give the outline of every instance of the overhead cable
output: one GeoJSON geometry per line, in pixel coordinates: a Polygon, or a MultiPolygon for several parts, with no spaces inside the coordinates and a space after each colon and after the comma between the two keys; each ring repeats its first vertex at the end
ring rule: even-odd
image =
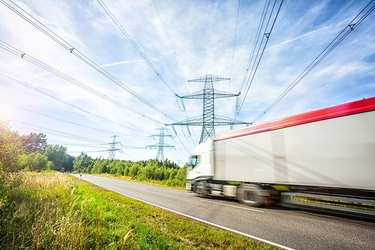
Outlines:
{"type": "Polygon", "coordinates": [[[48,138],[48,142],[52,142],[57,143],[64,145],[71,146],[78,146],[91,147],[89,148],[94,147],[103,148],[103,145],[101,144],[85,144],[79,143],[65,142],[57,140],[49,140],[48,138]]]}
{"type": "MultiPolygon", "coordinates": [[[[279,4],[277,11],[273,20],[271,27],[268,29],[277,1],[278,0],[275,0],[267,22],[267,24],[264,31],[264,35],[259,45],[258,50],[256,53],[256,57],[254,60],[253,66],[250,72],[248,80],[246,85],[242,94],[242,97],[239,102],[239,106],[237,107],[236,112],[235,119],[239,114],[240,110],[241,110],[246,98],[253,81],[260,63],[272,32],[277,19],[284,0],[282,0],[279,4]],[[266,40],[263,44],[264,39],[266,40]]],[[[263,12],[266,13],[267,11],[263,12]]]]}
{"type": "MultiPolygon", "coordinates": [[[[138,52],[144,59],[162,81],[170,90],[175,96],[179,96],[164,79],[160,73],[157,70],[146,56],[140,49],[138,46],[126,31],[111,12],[107,6],[100,0],[97,0],[98,2],[107,14],[113,21],[120,30],[130,42],[138,52]]],[[[185,146],[179,137],[178,138],[185,149],[186,150],[187,150],[185,146]]],[[[156,9],[156,5],[154,3],[154,5],[156,9]]],[[[185,109],[185,114],[187,115],[186,111],[185,109]]],[[[174,49],[173,45],[172,46],[174,49]]]]}
{"type": "Polygon", "coordinates": [[[165,32],[168,38],[173,50],[178,62],[180,68],[183,73],[185,80],[188,84],[189,91],[190,93],[190,82],[189,84],[188,80],[186,76],[186,73],[183,68],[180,60],[173,44],[162,19],[157,7],[154,0],[152,0],[153,4],[158,15],[165,32]]]}
{"type": "Polygon", "coordinates": [[[60,118],[46,114],[44,114],[40,112],[16,105],[10,104],[5,104],[19,109],[27,110],[26,111],[37,114],[43,116],[60,121],[74,125],[94,130],[111,134],[116,134],[125,136],[130,137],[149,137],[145,135],[141,136],[140,135],[124,134],[120,133],[106,130],[93,127],[85,125],[70,121],[60,118]]]}
{"type": "Polygon", "coordinates": [[[68,155],[69,154],[70,154],[74,153],[72,154],[77,153],[93,153],[102,152],[106,152],[109,150],[98,150],[94,151],[96,150],[92,151],[91,150],[89,151],[84,151],[86,150],[80,151],[71,151],[67,150],[68,155]]]}
{"type": "Polygon", "coordinates": [[[86,56],[77,49],[64,40],[50,29],[28,13],[24,10],[18,5],[11,1],[9,1],[24,13],[22,13],[14,7],[8,3],[3,0],[0,0],[4,5],[15,13],[23,19],[35,27],[60,45],[72,54],[74,55],[94,69],[111,81],[147,105],[167,118],[177,121],[151,103],[135,92],[109,73],[86,56]]]}
{"type": "Polygon", "coordinates": [[[88,111],[77,106],[64,101],[42,91],[18,80],[1,72],[0,71],[0,75],[1,75],[10,79],[15,82],[24,86],[32,90],[50,98],[51,99],[56,102],[62,103],[72,108],[74,109],[72,110],[79,110],[79,111],[89,115],[100,119],[105,120],[112,123],[129,129],[140,132],[145,133],[145,132],[136,129],[125,125],[108,119],[100,116],[94,113],[88,111]]]}
{"type": "MultiPolygon", "coordinates": [[[[172,93],[176,95],[176,94],[172,88],[165,80],[162,76],[153,65],[151,62],[141,50],[138,46],[130,36],[121,25],[109,9],[101,0],[97,0],[98,2],[107,14],[113,21],[120,30],[130,42],[142,57],[152,69],[156,74],[170,90],[172,93]]],[[[154,4],[155,8],[157,7],[154,4]]]]}
{"type": "Polygon", "coordinates": [[[374,0],[371,0],[354,19],[335,37],[333,41],[329,43],[326,47],[305,69],[278,97],[257,117],[254,119],[253,123],[260,119],[262,117],[271,109],[283,98],[298,84],[305,78],[307,74],[311,72],[332,50],[336,48],[341,42],[343,40],[360,24],[361,24],[364,19],[375,9],[375,5],[374,0]],[[367,11],[364,13],[362,12],[367,11]]]}
{"type": "MultiPolygon", "coordinates": [[[[66,41],[64,40],[35,18],[29,14],[19,6],[12,1],[11,2],[26,15],[23,14],[15,8],[3,0],[0,0],[3,4],[15,13],[45,34],[64,48],[72,54],[79,58],[84,62],[120,87],[128,92],[161,114],[165,117],[170,119],[176,122],[177,121],[149,102],[141,96],[129,88],[117,79],[87,57],[71,45],[66,41]],[[26,17],[29,16],[30,18],[26,17]]],[[[187,150],[180,138],[179,139],[186,151],[187,150]]],[[[22,58],[27,54],[22,53],[20,58],[22,58]]],[[[165,82],[172,92],[175,93],[166,82],[165,82]]],[[[161,75],[157,73],[160,78],[161,75]]]]}
{"type": "Polygon", "coordinates": [[[236,45],[237,32],[238,26],[239,15],[240,7],[240,1],[242,0],[238,0],[237,16],[236,21],[235,27],[235,31],[233,43],[233,47],[231,63],[230,73],[230,77],[228,78],[232,79],[232,71],[234,58],[234,54],[236,45]]]}
{"type": "Polygon", "coordinates": [[[0,47],[18,56],[51,73],[77,86],[82,89],[103,99],[110,102],[135,114],[160,124],[164,123],[160,121],[146,115],[136,110],[131,108],[116,100],[111,98],[104,94],[90,87],[71,77],[63,73],[36,59],[4,42],[0,40],[0,47]]]}
{"type": "Polygon", "coordinates": [[[40,131],[43,132],[47,131],[53,134],[65,137],[65,138],[68,137],[85,141],[90,141],[95,142],[102,143],[104,142],[96,139],[95,139],[72,134],[56,130],[40,126],[28,123],[23,121],[13,120],[11,120],[21,126],[32,128],[40,131]]]}
{"type": "Polygon", "coordinates": [[[250,67],[253,60],[258,53],[256,55],[255,50],[258,45],[259,39],[261,35],[261,31],[263,28],[264,23],[266,16],[267,11],[269,7],[270,3],[271,0],[266,0],[265,3],[256,33],[255,38],[250,54],[246,68],[244,76],[242,82],[240,90],[240,92],[242,92],[245,85],[246,80],[251,71],[250,72],[250,67]]]}
{"type": "MultiPolygon", "coordinates": [[[[176,57],[180,68],[184,75],[185,80],[188,84],[189,92],[191,92],[190,89],[190,83],[187,78],[184,70],[182,67],[180,60],[173,44],[165,26],[160,14],[154,0],[152,0],[153,4],[158,15],[165,32],[168,38],[172,48],[176,57]]],[[[183,99],[180,99],[182,103],[182,110],[177,99],[177,103],[180,108],[180,110],[184,112],[187,119],[188,117],[188,116],[184,103],[183,104],[183,99]]],[[[190,136],[192,142],[197,141],[190,136]]],[[[175,94],[176,98],[178,98],[178,96],[179,95],[175,94]]],[[[193,135],[195,138],[195,134],[193,131],[193,135]]],[[[130,36],[129,37],[131,40],[130,36]]],[[[237,20],[238,22],[238,19],[237,20]]],[[[158,75],[159,77],[159,74],[158,75]]]]}

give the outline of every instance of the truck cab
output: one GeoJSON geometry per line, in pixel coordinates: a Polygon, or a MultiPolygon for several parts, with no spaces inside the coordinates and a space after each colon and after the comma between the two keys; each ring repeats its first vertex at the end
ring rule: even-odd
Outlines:
{"type": "Polygon", "coordinates": [[[194,148],[191,155],[188,160],[187,179],[188,181],[186,185],[186,189],[191,190],[195,183],[195,182],[199,181],[210,180],[214,175],[214,144],[213,139],[209,138],[204,142],[200,144],[194,148]]]}

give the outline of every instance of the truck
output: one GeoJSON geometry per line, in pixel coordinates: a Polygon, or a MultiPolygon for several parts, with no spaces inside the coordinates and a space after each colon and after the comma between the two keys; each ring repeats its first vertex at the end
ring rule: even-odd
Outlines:
{"type": "Polygon", "coordinates": [[[375,215],[375,97],[369,98],[291,116],[243,128],[220,133],[198,145],[193,150],[188,161],[186,189],[202,197],[217,196],[232,198],[253,207],[258,207],[276,204],[306,206],[340,210],[351,213],[375,215]]]}

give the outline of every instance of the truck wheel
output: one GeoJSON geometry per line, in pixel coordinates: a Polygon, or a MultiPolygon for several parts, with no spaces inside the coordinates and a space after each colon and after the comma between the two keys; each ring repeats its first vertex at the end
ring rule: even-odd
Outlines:
{"type": "Polygon", "coordinates": [[[208,191],[206,187],[206,182],[204,181],[199,181],[194,184],[194,191],[198,196],[203,197],[207,197],[208,193],[208,191]]]}
{"type": "Polygon", "coordinates": [[[237,198],[241,203],[254,207],[260,207],[264,205],[262,201],[263,201],[262,197],[261,195],[263,191],[259,186],[251,184],[243,184],[245,185],[240,185],[237,190],[237,198]]]}

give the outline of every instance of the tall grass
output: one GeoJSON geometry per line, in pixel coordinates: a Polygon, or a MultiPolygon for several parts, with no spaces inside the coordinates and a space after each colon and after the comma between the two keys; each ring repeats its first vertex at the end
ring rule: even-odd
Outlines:
{"type": "Polygon", "coordinates": [[[0,236],[0,249],[274,249],[274,247],[219,229],[208,226],[145,204],[128,198],[85,182],[74,177],[59,173],[25,173],[21,176],[23,184],[9,189],[6,210],[0,210],[1,221],[0,236]]]}
{"type": "Polygon", "coordinates": [[[75,204],[77,200],[72,194],[76,186],[73,180],[69,180],[64,176],[60,174],[44,173],[37,174],[33,173],[21,173],[22,183],[21,185],[10,190],[8,195],[9,205],[6,213],[1,214],[7,216],[1,229],[1,236],[0,245],[2,249],[84,249],[85,230],[81,218],[81,210],[76,208],[75,204]]]}

